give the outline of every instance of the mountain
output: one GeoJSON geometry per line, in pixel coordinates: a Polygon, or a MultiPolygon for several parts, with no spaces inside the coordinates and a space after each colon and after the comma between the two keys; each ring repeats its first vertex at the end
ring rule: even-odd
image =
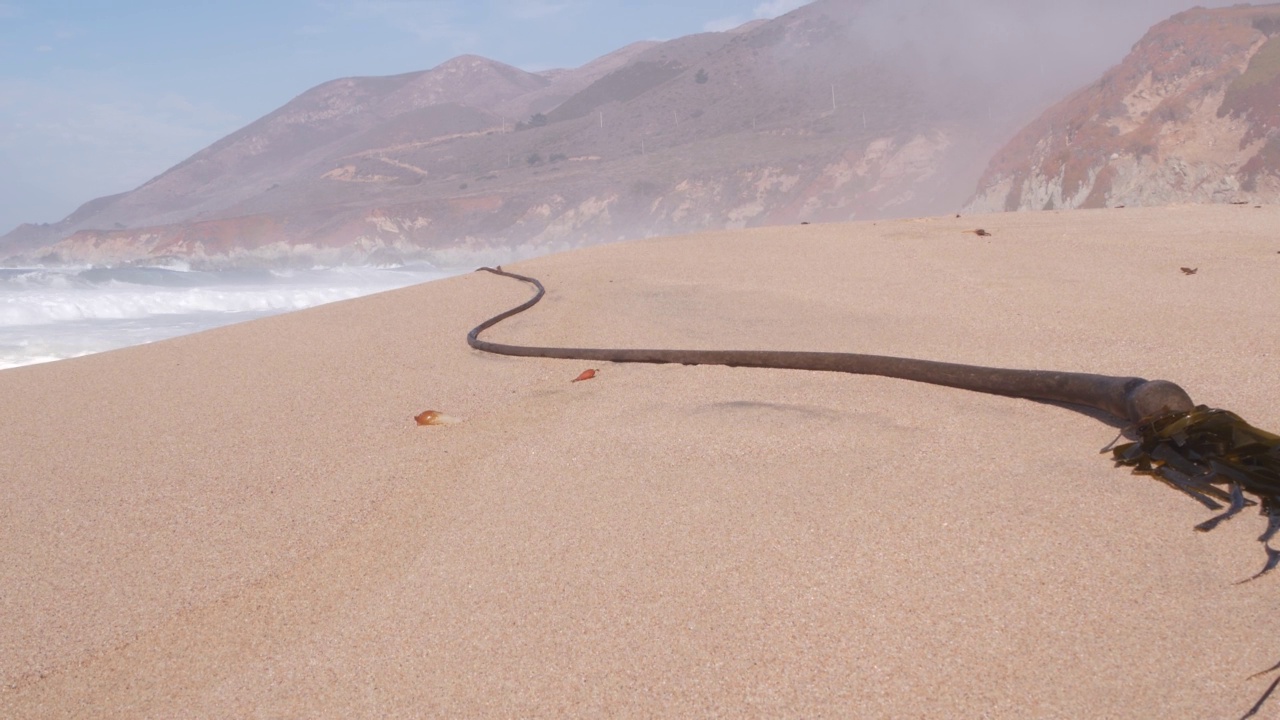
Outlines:
{"type": "Polygon", "coordinates": [[[1153,27],[1120,64],[1103,75],[1099,80],[1057,104],[1017,134],[990,162],[967,209],[973,211],[1045,209],[1201,202],[1280,202],[1280,5],[1237,7],[1189,10],[1153,27]]]}
{"type": "Polygon", "coordinates": [[[0,255],[10,262],[120,263],[179,258],[198,265],[394,262],[418,258],[460,264],[487,253],[532,253],[612,240],[715,228],[954,212],[969,196],[990,154],[1061,91],[1043,84],[1028,89],[1010,72],[995,80],[973,68],[974,59],[1013,67],[993,44],[974,53],[963,33],[928,31],[933,14],[868,0],[819,0],[780,17],[720,32],[628,46],[577,69],[532,73],[475,55],[456,58],[430,70],[388,77],[348,78],[321,84],[130,192],[90,201],[58,224],[22,226],[0,239],[0,255]]]}

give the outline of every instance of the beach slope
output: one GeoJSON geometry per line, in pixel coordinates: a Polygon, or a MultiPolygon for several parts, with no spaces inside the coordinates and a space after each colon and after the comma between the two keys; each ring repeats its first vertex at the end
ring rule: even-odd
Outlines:
{"type": "MultiPolygon", "coordinates": [[[[484,272],[134,348],[0,374],[0,717],[824,716],[829,717],[1239,717],[1272,680],[1248,677],[1280,661],[1280,573],[1237,586],[1264,564],[1255,509],[1206,534],[1191,529],[1213,513],[1157,481],[1118,469],[1100,452],[1120,426],[1097,412],[873,377],[721,367],[602,365],[593,379],[571,383],[590,363],[484,355],[464,344],[471,326],[530,297],[528,286],[484,272]],[[460,419],[455,425],[418,427],[412,417],[430,408],[460,419]]],[[[1203,404],[1231,409],[1265,430],[1280,431],[1280,207],[1215,206],[1032,213],[756,229],[597,247],[510,265],[548,286],[544,302],[488,332],[494,341],[546,345],[843,351],[1170,379],[1203,404]]]]}

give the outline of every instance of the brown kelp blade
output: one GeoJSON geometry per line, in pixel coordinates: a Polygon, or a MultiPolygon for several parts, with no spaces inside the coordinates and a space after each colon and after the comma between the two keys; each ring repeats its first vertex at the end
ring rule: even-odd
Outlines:
{"type": "Polygon", "coordinates": [[[1188,493],[1212,509],[1222,508],[1213,498],[1230,502],[1227,511],[1196,526],[1196,530],[1209,531],[1253,502],[1244,497],[1245,492],[1256,497],[1262,514],[1268,517],[1268,529],[1260,539],[1267,551],[1268,563],[1253,579],[1267,573],[1280,563],[1280,553],[1268,545],[1280,524],[1280,437],[1255,427],[1229,411],[1197,406],[1189,412],[1168,414],[1136,427],[1139,440],[1112,448],[1115,463],[1133,468],[1135,473],[1155,475],[1178,489],[1188,493]]]}
{"type": "MultiPolygon", "coordinates": [[[[1240,720],[1246,720],[1255,716],[1280,684],[1280,677],[1276,677],[1252,707],[1242,716],[1240,720]]],[[[1280,663],[1277,664],[1266,670],[1256,673],[1248,678],[1251,680],[1268,674],[1280,669],[1280,663]]]]}
{"type": "Polygon", "coordinates": [[[1239,483],[1232,482],[1230,486],[1230,506],[1226,511],[1195,526],[1195,530],[1203,532],[1211,531],[1224,521],[1234,516],[1244,509],[1246,505],[1257,504],[1245,499],[1239,483]]]}
{"type": "Polygon", "coordinates": [[[1280,684],[1280,677],[1277,677],[1270,685],[1251,709],[1242,716],[1240,720],[1247,720],[1255,716],[1280,684]]]}

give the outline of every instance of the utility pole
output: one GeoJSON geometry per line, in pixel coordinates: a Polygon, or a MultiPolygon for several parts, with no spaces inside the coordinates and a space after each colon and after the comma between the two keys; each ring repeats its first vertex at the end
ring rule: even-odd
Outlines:
{"type": "Polygon", "coordinates": [[[603,114],[601,110],[599,113],[599,127],[603,129],[603,114]]]}
{"type": "Polygon", "coordinates": [[[836,97],[835,93],[834,84],[831,84],[832,113],[836,111],[836,97]]]}

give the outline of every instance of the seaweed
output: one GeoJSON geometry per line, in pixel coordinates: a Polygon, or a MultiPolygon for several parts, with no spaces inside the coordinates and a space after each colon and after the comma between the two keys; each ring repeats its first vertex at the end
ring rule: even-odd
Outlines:
{"type": "Polygon", "coordinates": [[[1194,498],[1212,510],[1223,509],[1218,500],[1229,503],[1226,511],[1195,526],[1197,531],[1210,531],[1248,506],[1259,505],[1261,514],[1268,518],[1268,528],[1259,538],[1267,554],[1267,561],[1261,571],[1243,582],[1261,577],[1280,564],[1280,552],[1269,545],[1280,526],[1280,437],[1251,425],[1239,416],[1229,411],[1198,405],[1190,411],[1165,414],[1135,428],[1138,440],[1111,448],[1117,466],[1131,466],[1135,474],[1152,475],[1194,498]],[[1257,500],[1244,498],[1247,492],[1257,500]]]}
{"type": "MultiPolygon", "coordinates": [[[[1252,426],[1233,412],[1196,405],[1182,388],[1168,381],[1067,372],[993,368],[888,356],[823,352],[551,347],[512,345],[481,340],[479,334],[496,324],[537,304],[546,293],[542,283],[534,278],[487,267],[480,270],[526,282],[536,290],[532,298],[479,324],[467,334],[467,345],[477,350],[503,355],[616,362],[669,363],[826,371],[885,376],[1015,397],[1071,403],[1100,410],[1133,423],[1124,432],[1137,440],[1102,450],[1112,452],[1117,466],[1130,466],[1135,474],[1154,476],[1218,513],[1194,528],[1207,533],[1248,507],[1258,505],[1269,523],[1258,539],[1268,558],[1260,571],[1236,584],[1258,579],[1280,565],[1280,551],[1270,545],[1280,529],[1280,437],[1252,426]]],[[[1278,676],[1243,717],[1253,717],[1280,685],[1278,676]]],[[[1250,677],[1254,679],[1280,670],[1279,664],[1250,677]]],[[[588,369],[574,381],[587,379],[596,373],[588,369]]],[[[1195,274],[1196,268],[1183,268],[1185,275],[1195,274]]],[[[989,234],[983,230],[970,230],[975,234],[989,234]]]]}
{"type": "MultiPolygon", "coordinates": [[[[1259,505],[1261,514],[1268,519],[1266,530],[1258,537],[1268,558],[1260,571],[1236,584],[1258,579],[1280,565],[1280,552],[1270,545],[1280,527],[1280,437],[1251,425],[1239,416],[1229,411],[1197,405],[1191,411],[1166,414],[1134,428],[1138,440],[1111,448],[1116,466],[1130,466],[1135,474],[1152,475],[1192,497],[1212,510],[1223,510],[1220,500],[1228,503],[1226,510],[1195,526],[1196,531],[1208,532],[1249,506],[1259,505]],[[1257,499],[1245,498],[1245,492],[1257,499]]],[[[1254,717],[1280,684],[1277,676],[1241,720],[1254,717]]],[[[1280,670],[1279,664],[1253,675],[1250,680],[1280,670]]]]}

